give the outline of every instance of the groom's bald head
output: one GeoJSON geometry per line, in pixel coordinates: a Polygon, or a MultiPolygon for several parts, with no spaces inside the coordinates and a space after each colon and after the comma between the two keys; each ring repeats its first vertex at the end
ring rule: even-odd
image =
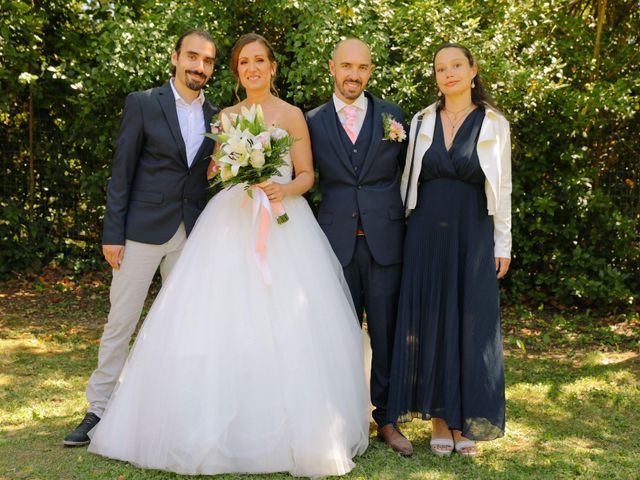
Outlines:
{"type": "Polygon", "coordinates": [[[349,37],[338,42],[334,48],[332,54],[332,59],[335,63],[336,57],[340,52],[341,49],[351,49],[360,50],[363,54],[366,50],[366,55],[368,55],[369,63],[371,63],[371,50],[368,44],[358,38],[354,37],[349,37]]]}

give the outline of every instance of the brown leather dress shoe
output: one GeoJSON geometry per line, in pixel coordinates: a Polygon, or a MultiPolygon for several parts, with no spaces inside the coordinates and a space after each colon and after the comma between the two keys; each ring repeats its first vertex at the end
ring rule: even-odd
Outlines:
{"type": "Polygon", "coordinates": [[[393,424],[389,423],[379,428],[377,434],[378,438],[386,442],[393,450],[406,457],[412,456],[413,452],[412,444],[404,437],[400,431],[395,428],[393,424]]]}

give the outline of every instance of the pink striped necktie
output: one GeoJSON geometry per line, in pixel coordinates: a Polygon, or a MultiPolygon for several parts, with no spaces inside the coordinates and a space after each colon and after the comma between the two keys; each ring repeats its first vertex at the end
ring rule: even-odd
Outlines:
{"type": "Polygon", "coordinates": [[[344,124],[344,129],[351,141],[355,144],[357,137],[355,128],[356,126],[356,120],[357,108],[352,105],[343,108],[343,112],[344,112],[346,116],[346,120],[344,124]]]}

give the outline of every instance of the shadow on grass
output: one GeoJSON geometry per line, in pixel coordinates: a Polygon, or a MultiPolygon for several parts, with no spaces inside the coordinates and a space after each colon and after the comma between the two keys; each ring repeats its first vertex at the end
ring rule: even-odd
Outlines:
{"type": "Polygon", "coordinates": [[[66,402],[71,398],[76,398],[78,394],[78,386],[82,385],[82,391],[96,361],[98,348],[98,344],[61,344],[52,350],[51,346],[46,350],[22,344],[7,347],[7,342],[2,342],[2,371],[3,384],[0,393],[0,418],[4,418],[6,422],[22,422],[27,411],[31,410],[32,417],[42,415],[54,405],[66,402]]]}
{"type": "MultiPolygon", "coordinates": [[[[640,404],[640,391],[638,387],[638,360],[634,357],[618,363],[606,365],[576,365],[576,359],[524,357],[507,357],[508,387],[511,393],[508,403],[508,422],[526,427],[528,437],[523,449],[512,443],[519,441],[516,435],[507,434],[506,438],[481,446],[481,456],[474,461],[454,455],[450,458],[438,458],[429,453],[429,434],[426,422],[415,421],[403,428],[414,444],[416,453],[412,459],[403,459],[392,453],[387,446],[372,438],[369,450],[356,461],[357,467],[345,478],[388,479],[472,478],[487,479],[634,478],[638,470],[635,454],[638,449],[638,432],[640,404]],[[586,382],[583,389],[571,390],[578,382],[586,382]],[[530,394],[528,386],[539,388],[540,392],[530,394]],[[605,383],[612,387],[608,390],[602,387],[605,383]]],[[[32,420],[25,425],[0,435],[0,457],[12,460],[10,465],[4,461],[3,469],[10,478],[84,478],[89,479],[116,478],[123,474],[127,480],[142,478],[194,478],[162,472],[141,470],[127,464],[87,454],[86,449],[63,449],[60,444],[62,438],[79,420],[81,412],[32,420]]],[[[32,356],[33,377],[14,391],[16,398],[23,398],[26,403],[41,398],[52,400],[69,392],[64,389],[51,387],[41,388],[42,382],[51,376],[66,375],[75,367],[78,382],[83,384],[93,365],[95,348],[32,356]],[[83,353],[89,354],[83,363],[79,363],[83,353]]],[[[14,368],[21,370],[26,367],[29,353],[21,352],[16,360],[14,368]]],[[[289,478],[285,475],[234,476],[216,478],[289,478]]]]}
{"type": "MultiPolygon", "coordinates": [[[[617,456],[588,453],[581,456],[569,457],[562,452],[541,454],[533,452],[506,453],[482,451],[482,456],[475,460],[453,455],[449,458],[439,458],[428,452],[428,440],[421,436],[413,442],[417,453],[410,459],[402,458],[391,452],[387,446],[372,438],[368,451],[362,456],[355,459],[356,467],[345,479],[377,479],[394,480],[417,479],[487,479],[508,480],[597,478],[610,479],[625,479],[634,478],[634,460],[617,456]]],[[[61,442],[73,420],[69,417],[48,418],[30,426],[0,435],[0,478],[23,479],[117,479],[122,475],[126,480],[151,479],[197,479],[212,478],[205,476],[187,476],[152,470],[143,470],[123,462],[108,459],[89,453],[85,447],[75,448],[63,448],[61,442]]],[[[285,474],[257,475],[235,475],[216,475],[215,479],[263,479],[276,480],[292,478],[285,474]]]]}
{"type": "Polygon", "coordinates": [[[506,367],[508,388],[511,394],[507,404],[508,419],[522,426],[529,434],[529,439],[539,458],[551,460],[555,463],[569,457],[575,459],[570,463],[583,478],[639,478],[640,466],[635,458],[640,442],[640,362],[637,354],[630,352],[622,361],[607,364],[595,363],[592,352],[582,355],[580,360],[555,355],[554,359],[545,356],[535,357],[507,358],[506,367]]]}
{"type": "MultiPolygon", "coordinates": [[[[476,460],[469,459],[454,455],[449,458],[439,458],[428,452],[428,439],[420,438],[414,442],[416,452],[413,458],[405,459],[395,454],[384,444],[372,437],[368,451],[362,456],[355,459],[356,467],[345,479],[353,478],[398,480],[413,479],[456,479],[460,478],[509,480],[549,478],[578,478],[586,473],[581,463],[557,456],[534,460],[525,451],[515,455],[502,455],[491,452],[476,460]]],[[[65,448],[61,446],[62,439],[75,419],[66,416],[44,419],[30,426],[0,434],[0,474],[12,479],[116,479],[121,475],[127,480],[150,479],[197,479],[212,478],[205,476],[187,476],[152,470],[143,470],[123,462],[108,459],[89,453],[85,447],[75,448],[65,448]]],[[[214,478],[224,480],[233,478],[278,480],[292,477],[285,474],[257,475],[234,475],[219,475],[214,478]]],[[[590,472],[606,471],[607,465],[600,467],[601,458],[595,458],[596,469],[591,468],[590,472]]],[[[583,478],[631,478],[622,476],[595,476],[583,476],[583,478]]]]}

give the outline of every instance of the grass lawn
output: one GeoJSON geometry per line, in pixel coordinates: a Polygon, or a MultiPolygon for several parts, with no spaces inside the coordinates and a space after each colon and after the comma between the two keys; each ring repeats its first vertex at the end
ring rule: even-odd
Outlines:
{"type": "MultiPolygon", "coordinates": [[[[357,466],[346,478],[353,479],[636,479],[640,477],[640,319],[637,313],[602,319],[570,312],[529,311],[524,309],[506,309],[504,316],[507,392],[507,429],[505,437],[493,442],[480,444],[480,455],[474,460],[454,455],[449,458],[437,458],[428,451],[430,429],[427,423],[416,420],[402,428],[414,445],[416,453],[410,460],[399,457],[372,436],[369,450],[356,460],[357,466]]],[[[86,448],[64,449],[61,444],[63,436],[80,421],[86,408],[84,388],[97,359],[99,335],[108,310],[108,287],[100,274],[75,281],[61,276],[0,283],[0,479],[107,479],[120,480],[194,478],[156,471],[141,470],[128,464],[88,454],[86,448]]],[[[218,476],[222,479],[239,478],[283,479],[289,475],[218,476]]]]}

